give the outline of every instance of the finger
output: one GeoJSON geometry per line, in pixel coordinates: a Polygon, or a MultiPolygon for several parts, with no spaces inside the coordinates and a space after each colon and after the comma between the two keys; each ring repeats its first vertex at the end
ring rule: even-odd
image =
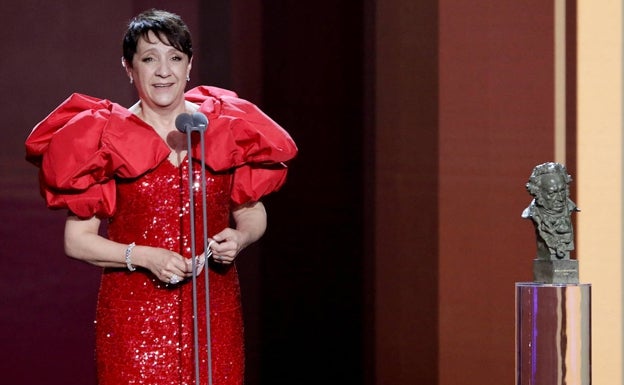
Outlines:
{"type": "Polygon", "coordinates": [[[176,274],[172,274],[169,278],[168,283],[175,285],[183,281],[184,279],[184,278],[176,274]]]}
{"type": "Polygon", "coordinates": [[[193,268],[195,268],[196,272],[196,276],[200,274],[203,270],[205,263],[206,259],[205,254],[200,254],[202,255],[199,255],[194,258],[190,258],[186,260],[187,267],[187,271],[186,276],[190,278],[193,274],[193,268]]]}
{"type": "Polygon", "coordinates": [[[228,257],[224,256],[216,256],[213,258],[216,263],[227,265],[232,263],[233,262],[233,258],[228,257]]]}
{"type": "Polygon", "coordinates": [[[234,260],[236,256],[232,256],[225,254],[221,255],[219,255],[214,257],[215,261],[216,261],[223,264],[231,264],[234,260]]]}
{"type": "Polygon", "coordinates": [[[231,228],[228,227],[211,237],[218,243],[221,243],[225,241],[230,240],[234,235],[235,237],[235,231],[231,228]]]}
{"type": "Polygon", "coordinates": [[[168,277],[172,275],[176,275],[184,277],[188,276],[188,275],[192,270],[190,266],[189,266],[184,262],[180,263],[182,264],[177,263],[165,269],[165,271],[168,273],[164,274],[168,277]]]}
{"type": "Polygon", "coordinates": [[[218,253],[222,251],[223,247],[223,243],[226,243],[222,241],[216,241],[218,240],[214,239],[209,242],[209,249],[214,253],[218,253]]]}
{"type": "Polygon", "coordinates": [[[223,257],[233,257],[236,253],[238,249],[238,244],[233,241],[229,240],[221,243],[215,244],[212,246],[213,254],[223,257]]]}
{"type": "Polygon", "coordinates": [[[227,239],[227,230],[228,230],[227,228],[216,234],[212,237],[217,243],[219,243],[227,239]]]}

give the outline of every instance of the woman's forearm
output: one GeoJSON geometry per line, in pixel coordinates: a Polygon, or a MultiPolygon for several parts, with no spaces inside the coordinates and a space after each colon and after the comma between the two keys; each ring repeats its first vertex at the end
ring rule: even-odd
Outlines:
{"type": "Polygon", "coordinates": [[[65,253],[70,257],[102,267],[126,267],[125,257],[126,245],[111,241],[99,235],[100,220],[95,217],[86,220],[80,219],[74,216],[69,216],[66,221],[65,227],[64,242],[65,253]]]}

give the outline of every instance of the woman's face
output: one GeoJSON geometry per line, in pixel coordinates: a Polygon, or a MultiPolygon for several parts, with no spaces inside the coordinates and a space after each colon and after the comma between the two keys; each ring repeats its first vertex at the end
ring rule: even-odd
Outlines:
{"type": "Polygon", "coordinates": [[[163,43],[151,30],[147,38],[141,37],[138,42],[136,52],[133,58],[131,67],[126,66],[127,73],[133,80],[142,103],[152,108],[175,108],[184,103],[184,91],[191,68],[191,62],[187,55],[171,46],[163,43]]]}

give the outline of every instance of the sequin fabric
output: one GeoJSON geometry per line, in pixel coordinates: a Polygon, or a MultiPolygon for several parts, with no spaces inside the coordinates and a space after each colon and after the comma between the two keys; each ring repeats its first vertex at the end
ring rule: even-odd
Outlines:
{"type": "MultiPolygon", "coordinates": [[[[168,285],[158,280],[149,271],[141,269],[131,272],[121,269],[106,269],[103,274],[96,315],[96,353],[99,385],[137,384],[152,385],[195,385],[192,284],[190,279],[176,285],[168,285]]],[[[108,236],[115,241],[164,248],[176,251],[187,258],[191,257],[189,206],[188,168],[186,160],[178,168],[165,159],[156,169],[137,179],[117,182],[117,211],[108,224],[108,236]]],[[[243,328],[238,278],[235,266],[229,268],[211,263],[209,277],[211,350],[213,385],[237,385],[243,383],[244,363],[243,328]]],[[[209,236],[228,226],[232,177],[230,173],[218,174],[207,172],[207,204],[209,236]]],[[[199,312],[200,384],[208,384],[205,300],[205,282],[203,273],[197,278],[199,312]]],[[[193,178],[196,224],[196,253],[203,251],[201,197],[199,164],[194,164],[193,178]]]]}

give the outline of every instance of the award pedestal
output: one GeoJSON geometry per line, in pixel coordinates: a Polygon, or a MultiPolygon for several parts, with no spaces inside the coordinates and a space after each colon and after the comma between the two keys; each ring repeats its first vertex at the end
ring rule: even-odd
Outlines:
{"type": "Polygon", "coordinates": [[[527,282],[525,283],[516,283],[516,385],[591,385],[591,284],[548,284],[527,282]]]}

